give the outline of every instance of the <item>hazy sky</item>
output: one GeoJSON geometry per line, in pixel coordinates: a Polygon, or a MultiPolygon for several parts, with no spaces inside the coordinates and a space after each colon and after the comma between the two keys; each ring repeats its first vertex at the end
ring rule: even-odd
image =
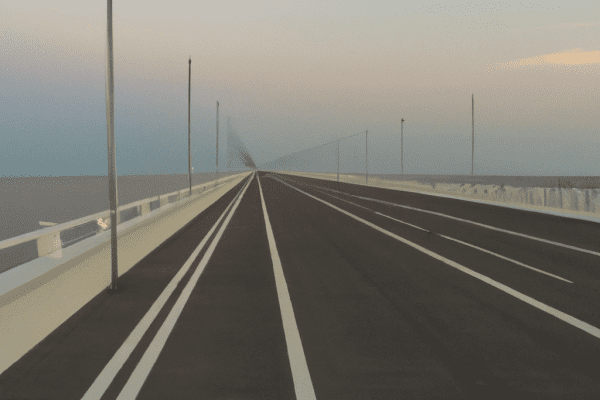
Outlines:
{"type": "MultiPolygon", "coordinates": [[[[475,96],[476,174],[600,175],[598,155],[600,148],[600,5],[599,1],[481,2],[446,1],[442,2],[356,1],[243,1],[195,2],[172,0],[166,1],[113,1],[117,173],[187,172],[187,102],[188,56],[192,59],[192,145],[194,170],[213,170],[215,154],[215,101],[221,104],[221,152],[225,146],[225,119],[227,115],[258,164],[282,155],[369,129],[369,166],[372,173],[398,172],[401,118],[405,118],[405,173],[470,173],[471,137],[471,93],[475,96]]],[[[6,138],[0,152],[0,175],[103,175],[107,174],[105,101],[106,1],[4,0],[0,5],[0,137],[6,138]]],[[[347,169],[360,168],[349,161],[364,156],[364,138],[343,144],[347,169]]]]}

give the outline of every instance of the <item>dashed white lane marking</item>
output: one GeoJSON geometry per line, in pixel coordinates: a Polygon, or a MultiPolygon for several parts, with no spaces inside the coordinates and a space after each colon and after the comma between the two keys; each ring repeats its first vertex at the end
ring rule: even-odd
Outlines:
{"type": "Polygon", "coordinates": [[[307,364],[294,313],[279,255],[277,249],[264,198],[259,178],[257,176],[260,192],[263,212],[265,220],[267,234],[273,265],[279,301],[291,370],[295,388],[296,398],[299,400],[305,400],[316,399],[314,390],[307,364]]]}
{"type": "MultiPolygon", "coordinates": [[[[515,260],[482,248],[447,236],[436,233],[439,236],[476,249],[487,253],[515,264],[534,271],[572,284],[573,282],[561,277],[527,265],[515,260]]],[[[332,197],[333,197],[341,201],[349,203],[368,210],[373,212],[379,215],[395,221],[412,227],[426,232],[435,233],[425,229],[420,227],[384,214],[354,203],[348,201],[316,189],[313,189],[332,197]]]]}
{"type": "Polygon", "coordinates": [[[181,313],[198,281],[200,276],[204,270],[224,232],[233,216],[253,178],[253,175],[245,185],[241,194],[237,199],[234,206],[227,216],[223,224],[219,230],[187,284],[156,335],[147,349],[135,369],[117,398],[119,400],[127,400],[136,398],[158,358],[181,313]]]}
{"type": "Polygon", "coordinates": [[[400,223],[407,225],[426,232],[430,232],[428,230],[417,226],[406,222],[381,213],[379,212],[374,212],[374,213],[382,216],[400,223]]]}
{"type": "Polygon", "coordinates": [[[446,264],[477,279],[490,285],[522,301],[563,321],[570,325],[582,330],[587,333],[595,337],[600,339],[600,329],[530,297],[496,281],[431,251],[365,220],[319,198],[303,191],[276,178],[275,179],[281,183],[349,216],[354,219],[377,230],[446,264]]]}
{"type": "MultiPolygon", "coordinates": [[[[583,252],[594,255],[600,256],[600,252],[597,252],[557,242],[528,235],[480,223],[432,211],[417,208],[398,204],[381,200],[349,194],[331,189],[320,187],[318,188],[344,194],[348,196],[398,207],[431,214],[440,216],[472,224],[489,229],[538,241],[566,248],[577,251],[583,252]]],[[[308,186],[316,186],[314,185],[305,184],[308,186]]],[[[279,177],[274,179],[280,179],[279,177]]]]}
{"type": "MultiPolygon", "coordinates": [[[[493,252],[471,244],[440,234],[435,233],[439,236],[458,243],[468,246],[495,256],[523,267],[534,271],[572,284],[573,282],[561,277],[547,272],[525,264],[518,261],[493,252]]],[[[378,212],[374,212],[377,214],[387,218],[391,219],[400,223],[408,225],[415,228],[423,231],[430,232],[430,231],[403,221],[397,219],[378,212]]]]}
{"type": "Polygon", "coordinates": [[[462,244],[479,250],[488,253],[497,257],[511,262],[521,266],[528,269],[535,271],[539,273],[547,275],[552,277],[572,284],[573,282],[561,277],[527,265],[520,262],[512,259],[490,251],[468,243],[443,235],[438,235],[445,238],[462,244]]]}
{"type": "Polygon", "coordinates": [[[216,228],[232,206],[238,196],[237,195],[231,202],[213,226],[182,267],[172,279],[160,295],[114,355],[95,380],[81,400],[95,400],[101,398],[119,371],[122,367],[162,308],[192,264],[195,259],[205,246],[208,240],[212,235],[216,228]]]}

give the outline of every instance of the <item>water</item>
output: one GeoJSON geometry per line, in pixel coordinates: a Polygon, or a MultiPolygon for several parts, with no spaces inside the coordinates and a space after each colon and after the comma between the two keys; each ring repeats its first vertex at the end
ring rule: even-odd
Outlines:
{"type": "MultiPolygon", "coordinates": [[[[36,177],[0,178],[0,241],[45,228],[39,224],[40,221],[56,223],[63,223],[110,209],[108,194],[108,176],[64,176],[62,177],[36,177]]],[[[188,174],[173,174],[171,175],[131,175],[118,177],[118,205],[123,205],[150,197],[161,195],[189,187],[188,174]]],[[[197,185],[217,179],[216,173],[193,173],[192,185],[197,185]]],[[[239,172],[220,172],[218,178],[238,173],[239,172]]]]}

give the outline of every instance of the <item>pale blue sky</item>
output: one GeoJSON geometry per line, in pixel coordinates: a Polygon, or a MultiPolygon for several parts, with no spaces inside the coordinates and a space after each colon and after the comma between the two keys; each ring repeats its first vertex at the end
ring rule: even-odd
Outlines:
{"type": "MultiPolygon", "coordinates": [[[[596,157],[599,141],[600,5],[597,1],[492,2],[426,1],[412,6],[390,1],[223,1],[206,4],[172,1],[114,2],[117,173],[187,171],[187,58],[192,57],[193,155],[195,170],[214,169],[215,103],[221,101],[221,136],[225,139],[225,115],[231,115],[233,124],[258,163],[369,128],[372,173],[397,172],[400,118],[405,118],[406,173],[470,173],[471,93],[476,95],[476,174],[600,175],[596,157]]],[[[0,132],[9,142],[0,155],[0,175],[58,175],[107,174],[104,84],[106,1],[5,1],[0,4],[0,70],[0,132]]]]}

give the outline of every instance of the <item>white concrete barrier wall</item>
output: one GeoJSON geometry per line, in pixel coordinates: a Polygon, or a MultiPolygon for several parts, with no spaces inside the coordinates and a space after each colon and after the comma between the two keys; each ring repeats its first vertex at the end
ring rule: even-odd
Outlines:
{"type": "MultiPolygon", "coordinates": [[[[529,206],[533,209],[552,209],[575,213],[600,214],[600,189],[582,189],[546,188],[535,187],[531,188],[521,188],[506,186],[502,187],[497,185],[480,185],[445,183],[424,184],[414,181],[393,181],[369,176],[368,186],[390,188],[411,191],[417,191],[427,193],[448,195],[460,198],[477,199],[485,202],[518,205],[527,207],[529,206]]],[[[290,171],[272,171],[274,172],[337,181],[337,173],[309,173],[290,171]]],[[[365,175],[356,175],[340,174],[340,182],[360,184],[365,184],[365,175]]]]}
{"type": "MultiPolygon", "coordinates": [[[[58,259],[45,256],[2,273],[0,281],[0,374],[103,290],[107,288],[110,281],[111,261],[110,230],[98,235],[62,249],[62,257],[58,259]],[[28,274],[35,277],[28,280],[28,274]],[[14,284],[20,280],[22,284],[14,284]]],[[[118,244],[119,276],[126,272],[195,217],[215,202],[252,172],[247,172],[225,183],[214,190],[161,207],[146,215],[118,225],[118,244]]]]}

